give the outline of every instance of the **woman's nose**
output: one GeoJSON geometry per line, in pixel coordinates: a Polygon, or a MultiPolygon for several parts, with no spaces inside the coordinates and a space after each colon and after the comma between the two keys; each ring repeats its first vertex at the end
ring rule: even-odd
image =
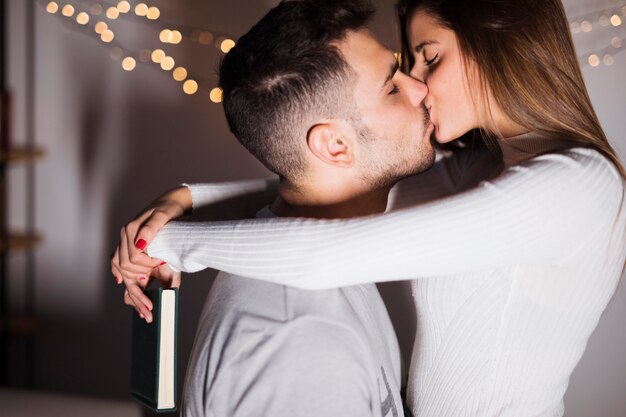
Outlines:
{"type": "Polygon", "coordinates": [[[409,73],[410,77],[423,83],[425,83],[424,75],[423,71],[420,71],[417,65],[413,65],[409,73]]]}

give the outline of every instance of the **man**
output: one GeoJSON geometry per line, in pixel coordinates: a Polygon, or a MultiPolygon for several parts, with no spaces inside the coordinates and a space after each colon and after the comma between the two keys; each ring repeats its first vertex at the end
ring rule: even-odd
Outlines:
{"type": "MultiPolygon", "coordinates": [[[[422,101],[427,91],[425,85],[399,72],[395,56],[381,45],[365,27],[373,12],[369,5],[353,0],[301,0],[281,3],[252,28],[225,57],[219,71],[227,121],[236,138],[269,169],[280,177],[280,198],[258,216],[287,216],[329,218],[342,218],[383,213],[391,187],[401,179],[430,168],[435,160],[430,141],[431,127],[422,101]]],[[[251,416],[370,416],[395,417],[403,415],[400,393],[400,357],[396,337],[384,305],[374,285],[312,292],[220,273],[210,293],[199,324],[185,384],[182,415],[251,416]]],[[[148,249],[149,256],[167,261],[177,270],[181,267],[170,255],[169,240],[156,237],[148,249]]]]}

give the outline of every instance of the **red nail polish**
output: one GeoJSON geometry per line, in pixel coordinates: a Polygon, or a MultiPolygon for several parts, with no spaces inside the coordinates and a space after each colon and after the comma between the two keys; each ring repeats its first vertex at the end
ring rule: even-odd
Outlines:
{"type": "Polygon", "coordinates": [[[146,279],[144,276],[140,276],[139,278],[138,276],[138,280],[143,281],[146,279]]]}
{"type": "Polygon", "coordinates": [[[159,266],[161,266],[166,264],[168,263],[164,261],[160,263],[159,266]]]}
{"type": "Polygon", "coordinates": [[[143,250],[146,248],[147,244],[147,242],[143,239],[139,239],[136,243],[136,248],[140,249],[138,250],[143,250]]]}

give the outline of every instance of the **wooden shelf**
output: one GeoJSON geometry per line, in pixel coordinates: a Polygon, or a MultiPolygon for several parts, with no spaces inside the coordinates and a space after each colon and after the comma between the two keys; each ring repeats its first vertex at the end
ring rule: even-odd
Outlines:
{"type": "Polygon", "coordinates": [[[0,152],[0,163],[22,163],[31,162],[40,158],[45,155],[45,150],[38,148],[31,148],[18,147],[11,149],[8,153],[0,152]]]}
{"type": "Polygon", "coordinates": [[[0,316],[0,331],[5,334],[18,337],[25,338],[33,336],[41,326],[41,320],[31,316],[0,316]]]}
{"type": "Polygon", "coordinates": [[[42,243],[43,239],[42,235],[34,234],[22,234],[14,233],[7,236],[0,236],[0,252],[19,251],[23,251],[30,250],[35,248],[42,243]]]}

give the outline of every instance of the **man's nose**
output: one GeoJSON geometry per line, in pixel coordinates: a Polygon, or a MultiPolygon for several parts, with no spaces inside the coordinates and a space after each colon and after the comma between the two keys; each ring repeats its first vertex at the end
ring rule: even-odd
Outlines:
{"type": "Polygon", "coordinates": [[[428,93],[428,87],[424,82],[420,81],[406,75],[408,87],[407,89],[411,103],[414,107],[418,107],[422,105],[424,99],[428,93]]]}

